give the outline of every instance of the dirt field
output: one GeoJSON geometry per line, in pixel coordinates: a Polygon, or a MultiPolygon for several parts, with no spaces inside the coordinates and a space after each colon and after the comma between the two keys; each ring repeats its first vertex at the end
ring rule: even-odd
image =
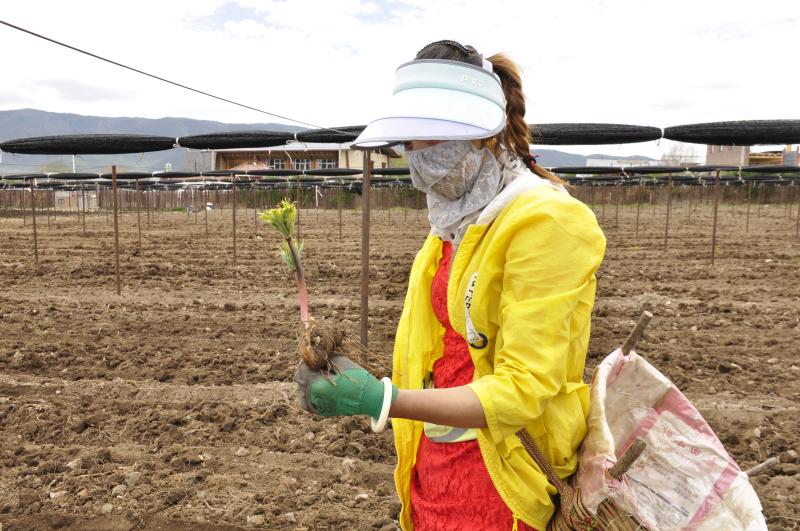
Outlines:
{"type": "MultiPolygon", "coordinates": [[[[115,294],[112,232],[104,214],[90,217],[83,237],[79,218],[38,219],[40,264],[33,267],[30,219],[0,218],[0,442],[0,521],[5,529],[234,529],[252,527],[275,529],[395,529],[399,507],[390,478],[394,460],[391,432],[373,435],[365,419],[317,420],[295,406],[291,377],[296,361],[293,326],[298,313],[291,279],[273,252],[276,236],[261,226],[254,235],[253,210],[239,213],[238,264],[232,264],[230,211],[209,214],[210,237],[205,236],[203,214],[161,213],[143,231],[143,248],[138,252],[135,213],[122,217],[121,252],[122,297],[115,294]]],[[[601,271],[588,364],[590,368],[624,339],[641,311],[649,308],[656,316],[637,350],[671,378],[698,406],[743,469],[776,455],[783,463],[753,480],[772,529],[795,529],[800,523],[800,480],[797,447],[800,419],[800,246],[784,206],[768,206],[752,214],[749,234],[744,233],[744,208],[722,207],[716,265],[710,267],[710,209],[677,205],[673,213],[669,249],[663,250],[664,209],[642,208],[639,238],[634,240],[635,205],[622,208],[616,228],[614,206],[595,207],[608,237],[608,253],[601,271]]],[[[358,334],[360,255],[360,212],[346,212],[343,242],[339,242],[337,213],[305,210],[301,217],[312,312],[319,319],[333,319],[358,334]]],[[[385,372],[411,262],[426,233],[424,215],[396,210],[374,213],[371,253],[370,347],[376,354],[375,372],[385,372]]]]}

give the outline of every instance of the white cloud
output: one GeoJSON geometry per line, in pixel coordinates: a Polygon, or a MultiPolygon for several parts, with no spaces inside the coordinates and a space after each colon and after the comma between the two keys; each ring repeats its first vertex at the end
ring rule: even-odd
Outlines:
{"type": "MultiPolygon", "coordinates": [[[[7,0],[3,2],[5,20],[108,57],[197,88],[307,122],[329,126],[366,123],[380,111],[381,102],[390,94],[394,69],[430,41],[449,37],[473,45],[486,54],[505,51],[523,68],[530,122],[609,122],[664,126],[705,121],[762,118],[791,118],[794,83],[767,80],[763,66],[765,60],[785,76],[794,71],[788,51],[797,49],[800,26],[796,0],[763,0],[757,9],[743,0],[644,2],[634,0],[535,2],[527,0],[486,1],[294,0],[141,0],[134,2],[7,0]]],[[[113,116],[178,116],[236,122],[260,122],[276,120],[139,76],[0,26],[0,47],[15,53],[5,53],[0,110],[28,106],[54,111],[113,116]],[[66,93],[68,85],[87,88],[66,93]]],[[[619,147],[621,153],[659,154],[663,146],[650,143],[619,147]]],[[[589,152],[610,151],[616,147],[591,146],[589,152]]]]}

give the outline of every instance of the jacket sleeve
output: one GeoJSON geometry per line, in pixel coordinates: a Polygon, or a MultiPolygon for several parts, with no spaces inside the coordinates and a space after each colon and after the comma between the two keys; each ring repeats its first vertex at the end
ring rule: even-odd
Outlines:
{"type": "MultiPolygon", "coordinates": [[[[577,356],[569,356],[573,339],[573,315],[577,307],[593,296],[594,275],[602,260],[605,250],[605,239],[592,212],[582,203],[565,195],[556,199],[551,195],[521,206],[524,210],[514,217],[525,220],[511,229],[505,251],[502,289],[500,299],[493,374],[485,376],[470,384],[482,404],[491,438],[497,444],[541,416],[552,398],[571,382],[581,383],[585,352],[577,356]]],[[[591,311],[591,302],[588,309],[587,322],[591,311]]]]}

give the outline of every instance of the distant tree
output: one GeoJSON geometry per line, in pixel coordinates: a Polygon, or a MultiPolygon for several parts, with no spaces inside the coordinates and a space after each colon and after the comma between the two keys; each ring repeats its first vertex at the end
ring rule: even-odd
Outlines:
{"type": "Polygon", "coordinates": [[[684,143],[674,143],[667,152],[662,155],[661,159],[661,163],[666,166],[683,166],[695,164],[698,164],[702,158],[701,156],[695,154],[692,146],[684,143]]]}

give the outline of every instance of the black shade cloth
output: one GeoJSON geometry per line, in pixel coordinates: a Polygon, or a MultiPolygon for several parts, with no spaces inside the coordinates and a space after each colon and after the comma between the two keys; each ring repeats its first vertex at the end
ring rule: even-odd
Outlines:
{"type": "Polygon", "coordinates": [[[686,171],[687,167],[658,166],[636,166],[632,167],[625,167],[624,171],[629,174],[652,174],[675,173],[680,173],[686,171]]]}
{"type": "Polygon", "coordinates": [[[703,172],[726,171],[738,171],[738,166],[724,165],[698,165],[694,166],[688,167],[688,170],[692,172],[703,172]]]}
{"type": "Polygon", "coordinates": [[[238,174],[243,172],[235,170],[217,170],[213,171],[206,171],[201,173],[202,176],[228,176],[238,174]]]}
{"type": "Polygon", "coordinates": [[[566,167],[558,167],[550,168],[550,171],[555,173],[572,174],[610,174],[608,173],[618,174],[622,173],[623,169],[618,167],[599,167],[573,166],[569,167],[565,166],[566,167]]]}
{"type": "Polygon", "coordinates": [[[167,150],[173,147],[175,139],[166,137],[125,134],[88,134],[84,135],[68,135],[37,137],[7,141],[0,143],[0,150],[7,152],[23,154],[50,154],[57,155],[100,154],[115,154],[136,153],[167,150]]]}
{"type": "Polygon", "coordinates": [[[19,180],[42,179],[48,176],[45,174],[30,174],[23,173],[19,174],[11,174],[3,176],[2,179],[6,180],[10,180],[14,181],[19,180]]]}
{"type": "Polygon", "coordinates": [[[255,130],[253,131],[241,131],[204,134],[181,137],[177,140],[181,147],[196,149],[227,149],[267,147],[281,145],[294,138],[293,133],[270,131],[255,130]]]}
{"type": "Polygon", "coordinates": [[[318,169],[312,169],[303,171],[303,175],[316,176],[350,176],[363,174],[361,169],[335,168],[320,168],[318,169]]]}
{"type": "Polygon", "coordinates": [[[274,176],[295,176],[302,175],[304,171],[293,169],[264,169],[262,170],[251,170],[247,172],[247,175],[274,176]]]}
{"type": "Polygon", "coordinates": [[[546,124],[531,125],[532,143],[538,145],[589,145],[631,143],[657,140],[662,137],[662,130],[656,127],[620,124],[590,123],[552,123],[546,124]]]}
{"type": "MultiPolygon", "coordinates": [[[[117,172],[117,180],[130,180],[152,178],[152,172],[117,172]]],[[[111,179],[113,173],[109,172],[101,174],[102,178],[111,179]]]]}
{"type": "Polygon", "coordinates": [[[766,173],[800,173],[800,167],[794,166],[770,165],[755,165],[751,166],[745,166],[740,169],[743,171],[754,171],[766,173]]]}
{"type": "MultiPolygon", "coordinates": [[[[153,172],[150,176],[157,178],[176,178],[197,177],[201,176],[200,172],[176,171],[159,171],[157,172],[153,172]]],[[[106,173],[102,175],[105,178],[111,178],[111,173],[106,173]]]]}
{"type": "Polygon", "coordinates": [[[390,176],[399,175],[410,175],[410,171],[408,167],[396,167],[392,168],[375,168],[371,170],[371,174],[374,175],[390,176]]]}
{"type": "Polygon", "coordinates": [[[664,129],[664,138],[677,141],[713,145],[731,145],[742,146],[764,144],[792,144],[800,142],[800,120],[749,120],[745,121],[730,121],[701,123],[668,127],[664,129]]]}
{"type": "Polygon", "coordinates": [[[316,129],[300,132],[296,136],[298,141],[305,142],[328,143],[344,143],[354,141],[366,126],[360,125],[358,126],[351,126],[337,127],[329,129],[316,129]],[[331,129],[337,129],[333,132],[331,129]]]}
{"type": "Polygon", "coordinates": [[[48,177],[52,179],[69,180],[91,180],[101,178],[103,177],[99,174],[95,173],[80,173],[65,172],[61,173],[57,173],[49,174],[48,177]]]}

